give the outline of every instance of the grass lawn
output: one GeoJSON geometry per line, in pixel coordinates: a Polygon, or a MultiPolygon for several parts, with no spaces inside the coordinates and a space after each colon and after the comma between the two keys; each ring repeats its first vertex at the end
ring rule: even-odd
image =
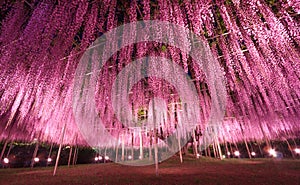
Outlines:
{"type": "Polygon", "coordinates": [[[178,157],[173,157],[159,165],[159,176],[155,176],[155,166],[149,166],[138,167],[130,166],[125,166],[113,163],[100,164],[78,165],[73,167],[61,166],[58,168],[56,176],[52,177],[53,167],[28,169],[30,168],[6,169],[0,169],[0,185],[10,184],[15,185],[19,184],[26,185],[45,185],[50,184],[63,185],[68,184],[72,185],[117,184],[206,184],[228,184],[232,185],[236,184],[241,185],[245,184],[258,185],[278,185],[288,184],[295,185],[300,184],[300,160],[283,160],[261,159],[231,159],[221,160],[204,158],[196,159],[189,157],[184,157],[184,161],[181,165],[178,157]]]}

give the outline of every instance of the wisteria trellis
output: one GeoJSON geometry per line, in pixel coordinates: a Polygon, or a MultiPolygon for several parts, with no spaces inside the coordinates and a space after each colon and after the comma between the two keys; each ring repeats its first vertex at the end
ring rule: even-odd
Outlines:
{"type": "MultiPolygon", "coordinates": [[[[208,43],[223,69],[227,81],[228,103],[219,139],[231,141],[275,139],[299,137],[300,131],[300,32],[300,3],[296,0],[265,1],[261,0],[240,1],[236,0],[197,1],[135,0],[130,2],[117,0],[91,1],[57,1],[51,0],[37,1],[27,1],[18,2],[3,1],[1,5],[0,60],[0,139],[21,140],[30,141],[35,137],[43,141],[58,142],[63,125],[67,124],[64,143],[86,145],[77,128],[72,111],[72,99],[74,75],[79,59],[87,47],[98,37],[107,31],[122,24],[139,20],[159,20],[168,21],[185,27],[191,30],[208,43]]],[[[97,105],[100,117],[107,121],[105,127],[123,131],[122,125],[113,114],[110,103],[110,88],[118,73],[135,58],[151,55],[166,57],[180,65],[191,77],[198,91],[200,100],[202,121],[197,123],[201,129],[209,114],[210,106],[210,96],[204,74],[187,55],[176,48],[158,43],[145,43],[137,44],[124,48],[112,57],[101,73],[97,91],[97,105]]],[[[134,116],[140,116],[150,97],[156,96],[172,102],[168,108],[171,112],[177,112],[179,108],[174,102],[178,101],[176,90],[163,80],[153,78],[149,78],[137,84],[132,90],[131,99],[133,103],[134,116]]],[[[173,127],[174,115],[170,113],[167,127],[173,127]]],[[[136,134],[125,128],[127,134],[133,137],[136,134]]],[[[144,138],[148,137],[145,132],[144,138]]],[[[128,142],[133,139],[129,137],[128,142]]]]}

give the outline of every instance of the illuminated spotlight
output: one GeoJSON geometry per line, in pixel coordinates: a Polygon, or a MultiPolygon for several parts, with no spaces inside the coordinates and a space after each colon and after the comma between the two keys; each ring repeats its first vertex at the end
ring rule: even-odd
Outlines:
{"type": "Polygon", "coordinates": [[[53,159],[49,158],[48,157],[47,162],[52,162],[52,160],[53,159]]]}
{"type": "Polygon", "coordinates": [[[100,159],[97,157],[95,157],[95,161],[98,161],[100,159]]]}
{"type": "Polygon", "coordinates": [[[255,152],[251,152],[251,155],[254,156],[257,154],[255,152]]]}
{"type": "Polygon", "coordinates": [[[35,157],[34,160],[34,162],[39,162],[39,158],[37,157],[35,157]]]}
{"type": "Polygon", "coordinates": [[[103,159],[102,156],[99,156],[98,159],[101,160],[103,159]]]}
{"type": "Polygon", "coordinates": [[[4,158],[3,162],[6,164],[10,163],[9,162],[9,159],[8,158],[4,158]]]}
{"type": "Polygon", "coordinates": [[[109,160],[109,157],[107,156],[105,156],[105,160],[109,160]]]}
{"type": "Polygon", "coordinates": [[[227,152],[227,155],[230,156],[232,154],[229,152],[227,152]]]}
{"type": "Polygon", "coordinates": [[[227,157],[224,155],[222,155],[223,160],[225,158],[227,157]]]}
{"type": "Polygon", "coordinates": [[[236,156],[240,156],[240,152],[239,151],[235,151],[234,154],[236,156]]]}
{"type": "Polygon", "coordinates": [[[130,156],[129,154],[128,159],[131,160],[132,158],[131,154],[130,156]]]}
{"type": "Polygon", "coordinates": [[[274,157],[278,156],[277,155],[275,149],[270,149],[269,152],[269,154],[273,156],[274,157]]]}
{"type": "Polygon", "coordinates": [[[295,153],[300,154],[300,149],[298,148],[296,148],[294,149],[295,153]]]}

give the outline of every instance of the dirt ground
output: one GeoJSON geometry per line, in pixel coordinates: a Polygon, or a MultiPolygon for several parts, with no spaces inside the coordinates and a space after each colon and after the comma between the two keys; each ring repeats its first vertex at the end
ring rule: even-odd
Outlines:
{"type": "Polygon", "coordinates": [[[78,165],[69,168],[66,166],[60,166],[57,171],[57,175],[52,177],[53,167],[28,169],[30,168],[6,169],[0,169],[0,185],[47,185],[51,184],[62,185],[73,185],[124,184],[214,184],[228,184],[232,185],[236,184],[240,185],[247,184],[252,185],[283,184],[300,185],[300,160],[283,160],[261,159],[254,159],[250,160],[244,159],[228,159],[222,160],[204,158],[196,159],[189,157],[184,157],[184,161],[181,165],[178,157],[173,157],[159,165],[159,176],[155,175],[155,166],[146,166],[140,167],[128,166],[112,163],[100,164],[78,165]]]}

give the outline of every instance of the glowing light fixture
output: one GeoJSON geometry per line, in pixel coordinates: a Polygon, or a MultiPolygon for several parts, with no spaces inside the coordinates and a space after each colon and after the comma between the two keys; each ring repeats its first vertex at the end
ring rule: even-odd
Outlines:
{"type": "Polygon", "coordinates": [[[34,160],[34,162],[39,162],[39,158],[37,157],[35,157],[34,160]]]}
{"type": "Polygon", "coordinates": [[[132,158],[131,154],[130,156],[129,154],[128,159],[131,160],[132,158]]]}
{"type": "Polygon", "coordinates": [[[298,148],[296,148],[294,149],[295,153],[300,154],[300,149],[298,148]]]}
{"type": "Polygon", "coordinates": [[[227,152],[227,155],[230,156],[232,154],[229,152],[227,152]]]}
{"type": "Polygon", "coordinates": [[[277,155],[275,149],[270,149],[269,152],[270,155],[274,157],[278,156],[277,155]]]}
{"type": "Polygon", "coordinates": [[[3,162],[6,164],[10,163],[9,162],[9,159],[8,158],[4,158],[3,162]]]}
{"type": "Polygon", "coordinates": [[[235,151],[234,154],[236,156],[240,156],[240,152],[239,151],[235,151]]]}
{"type": "Polygon", "coordinates": [[[109,157],[107,156],[105,156],[105,160],[109,160],[109,157]]]}
{"type": "Polygon", "coordinates": [[[251,155],[254,156],[257,154],[255,152],[251,152],[251,155]]]}
{"type": "Polygon", "coordinates": [[[103,159],[102,156],[99,156],[98,159],[101,160],[103,159]]]}
{"type": "Polygon", "coordinates": [[[49,158],[48,157],[47,162],[52,162],[52,160],[53,159],[49,158]]]}
{"type": "Polygon", "coordinates": [[[95,161],[98,161],[100,159],[97,157],[95,157],[95,161]]]}

